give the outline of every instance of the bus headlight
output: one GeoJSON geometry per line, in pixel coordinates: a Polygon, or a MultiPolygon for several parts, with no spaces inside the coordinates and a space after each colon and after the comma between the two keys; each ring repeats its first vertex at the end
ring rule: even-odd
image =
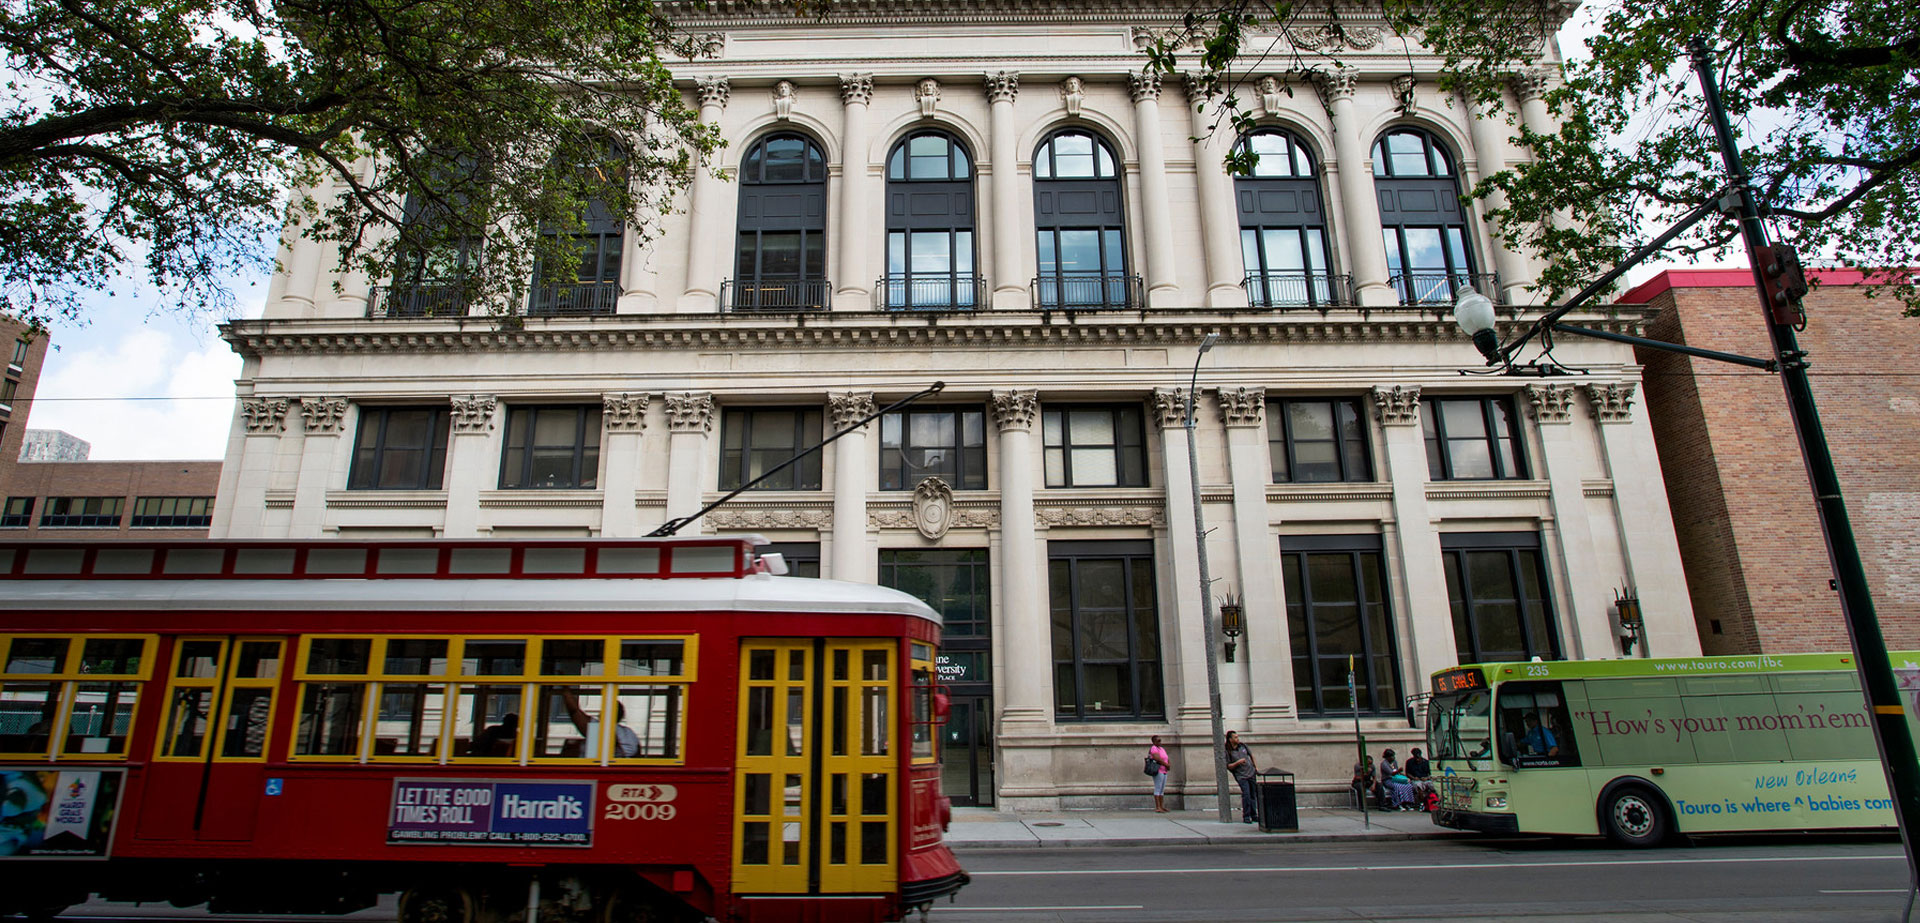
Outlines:
{"type": "Polygon", "coordinates": [[[1486,800],[1486,806],[1490,809],[1503,809],[1507,808],[1508,800],[1506,796],[1502,795],[1489,795],[1486,800]]]}

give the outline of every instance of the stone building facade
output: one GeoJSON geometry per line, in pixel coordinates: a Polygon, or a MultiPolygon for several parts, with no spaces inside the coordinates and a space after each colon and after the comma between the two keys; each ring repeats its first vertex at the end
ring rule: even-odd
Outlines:
{"type": "MultiPolygon", "coordinates": [[[[1777,375],[1666,353],[1645,351],[1647,397],[1703,648],[1708,654],[1785,653],[1849,649],[1850,643],[1806,470],[1777,375]]],[[[1920,648],[1920,454],[1920,393],[1912,374],[1912,358],[1920,347],[1920,320],[1903,316],[1903,304],[1888,296],[1869,297],[1856,271],[1812,271],[1820,283],[1805,300],[1806,325],[1798,340],[1808,356],[1814,395],[1887,644],[1895,650],[1920,648]]],[[[1625,296],[1657,310],[1649,331],[1657,339],[1752,356],[1772,354],[1751,275],[1747,270],[1676,270],[1663,273],[1625,296]]]]}
{"type": "MultiPolygon", "coordinates": [[[[1545,129],[1545,70],[1517,76],[1503,111],[1483,120],[1431,88],[1436,62],[1349,18],[1345,66],[1293,95],[1264,79],[1247,94],[1261,127],[1244,140],[1212,133],[1183,82],[1141,77],[1141,42],[1180,18],[1173,4],[1083,5],[1068,13],[997,2],[940,6],[901,0],[804,22],[727,3],[688,27],[710,33],[713,55],[675,69],[690,98],[730,142],[718,173],[701,173],[648,249],[616,226],[580,242],[603,258],[576,283],[537,285],[510,325],[422,286],[397,289],[337,271],[323,248],[290,233],[264,317],[225,328],[246,364],[212,532],[219,536],[633,536],[685,515],[825,436],[938,381],[945,389],[852,433],[690,526],[688,532],[764,534],[803,573],[902,586],[946,614],[945,666],[957,706],[947,731],[945,791],[959,802],[1037,808],[1143,803],[1138,754],[1151,733],[1176,743],[1175,792],[1212,796],[1196,492],[1215,597],[1242,603],[1248,627],[1220,672],[1225,715],[1269,765],[1294,770],[1308,791],[1343,792],[1353,751],[1352,658],[1361,722],[1374,749],[1417,742],[1404,712],[1431,672],[1467,659],[1622,656],[1611,592],[1638,587],[1656,656],[1699,650],[1632,352],[1604,341],[1563,342],[1558,355],[1585,374],[1550,380],[1462,375],[1479,360],[1451,322],[1450,301],[1467,286],[1494,296],[1511,324],[1539,315],[1523,296],[1535,263],[1494,240],[1457,191],[1514,157],[1505,115],[1545,129]],[[1254,145],[1264,166],[1242,179],[1221,167],[1234,143],[1254,145]],[[1186,397],[1197,366],[1198,400],[1190,444],[1186,397]]],[[[1638,332],[1645,311],[1623,304],[1572,321],[1638,332]]]]}

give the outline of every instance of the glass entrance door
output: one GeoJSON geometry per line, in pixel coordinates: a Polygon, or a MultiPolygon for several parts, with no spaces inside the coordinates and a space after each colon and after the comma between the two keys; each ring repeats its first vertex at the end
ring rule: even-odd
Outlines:
{"type": "Polygon", "coordinates": [[[944,728],[945,740],[942,749],[942,772],[941,791],[957,806],[988,806],[994,803],[994,773],[992,735],[992,698],[985,695],[954,695],[951,700],[949,718],[944,728]]]}

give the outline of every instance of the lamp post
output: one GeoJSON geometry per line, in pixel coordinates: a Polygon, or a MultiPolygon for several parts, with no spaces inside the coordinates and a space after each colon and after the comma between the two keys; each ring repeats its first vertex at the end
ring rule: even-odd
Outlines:
{"type": "Polygon", "coordinates": [[[1218,342],[1218,332],[1210,332],[1205,336],[1197,352],[1187,396],[1184,426],[1186,433],[1196,539],[1196,551],[1205,649],[1212,750],[1218,798],[1218,816],[1221,823],[1232,823],[1228,774],[1226,766],[1222,706],[1213,621],[1214,617],[1207,547],[1207,531],[1204,520],[1195,435],[1197,374],[1202,357],[1218,342]]]}

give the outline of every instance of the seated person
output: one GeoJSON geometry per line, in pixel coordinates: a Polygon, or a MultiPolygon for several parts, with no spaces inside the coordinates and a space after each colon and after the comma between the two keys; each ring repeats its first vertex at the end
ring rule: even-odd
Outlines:
{"type": "Polygon", "coordinates": [[[1557,740],[1551,731],[1542,726],[1537,715],[1530,712],[1522,716],[1526,730],[1519,743],[1519,751],[1522,756],[1556,757],[1560,754],[1557,740]]]}
{"type": "Polygon", "coordinates": [[[1423,756],[1420,748],[1413,748],[1404,768],[1404,772],[1415,791],[1417,801],[1424,806],[1426,796],[1435,790],[1431,775],[1430,762],[1423,756]]]}
{"type": "Polygon", "coordinates": [[[509,712],[504,715],[500,723],[485,728],[473,737],[469,744],[467,755],[481,757],[513,757],[518,735],[518,713],[509,712]]]}
{"type": "Polygon", "coordinates": [[[1402,770],[1392,749],[1384,751],[1379,770],[1379,783],[1382,795],[1383,806],[1390,810],[1412,811],[1416,809],[1414,790],[1407,777],[1402,770]]]}
{"type": "Polygon", "coordinates": [[[1374,759],[1368,754],[1363,761],[1354,763],[1351,787],[1358,799],[1377,798],[1379,789],[1374,759]]]}

